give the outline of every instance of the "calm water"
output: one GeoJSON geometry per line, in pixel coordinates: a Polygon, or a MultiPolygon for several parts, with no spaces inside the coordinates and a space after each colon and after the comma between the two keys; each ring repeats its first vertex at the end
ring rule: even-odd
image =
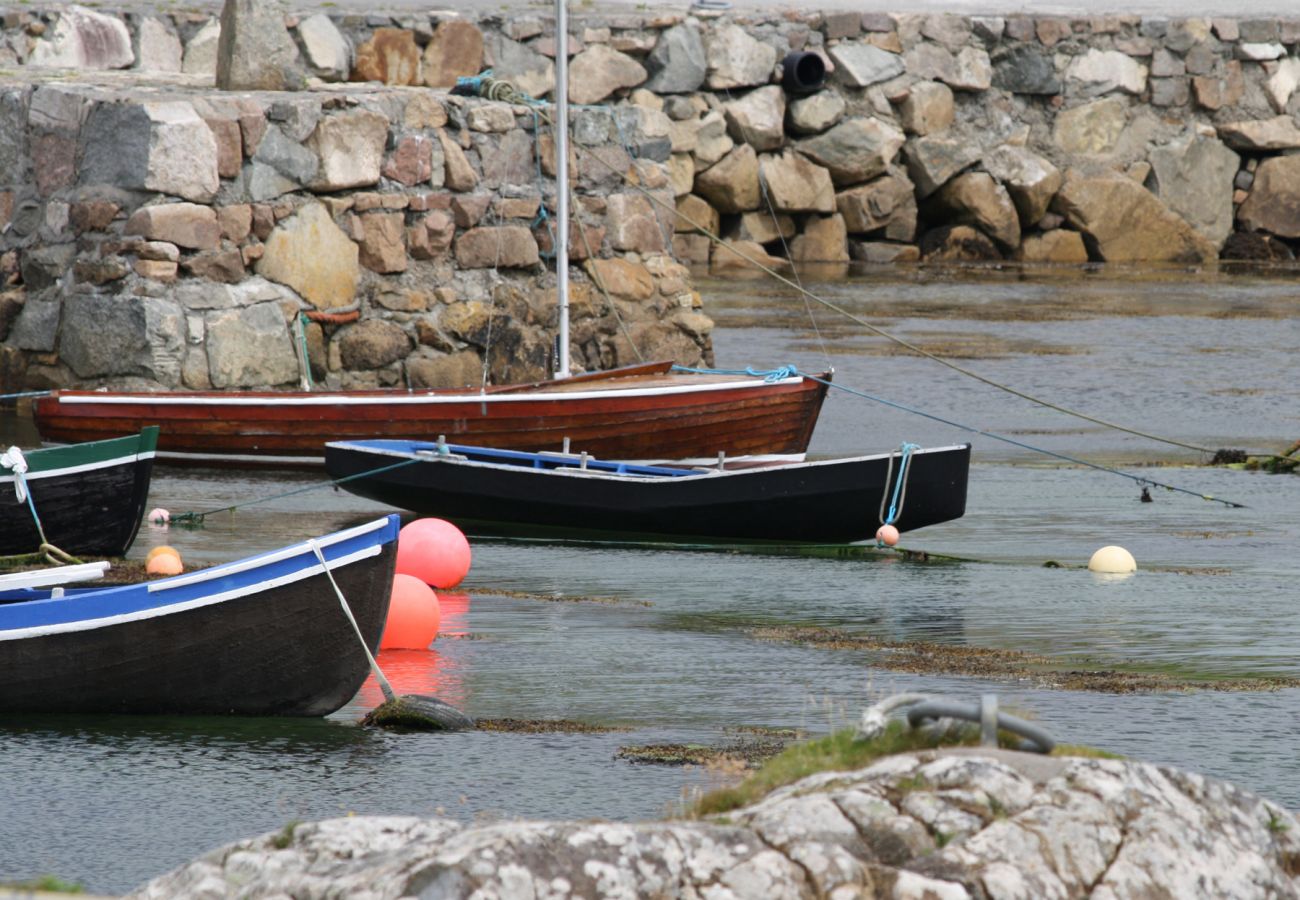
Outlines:
{"type": "MultiPolygon", "coordinates": [[[[631,765],[614,758],[620,746],[661,741],[720,742],[737,725],[795,726],[818,732],[853,722],[867,701],[895,690],[923,690],[970,698],[988,690],[1036,714],[1055,736],[1235,780],[1293,808],[1300,807],[1300,735],[1294,727],[1300,692],[1100,695],[965,678],[904,675],[871,668],[864,654],[756,641],[746,629],[772,623],[824,625],[882,637],[1021,649],[1108,664],[1146,664],[1186,675],[1300,675],[1299,599],[1300,479],[1193,467],[1198,455],[1051,413],[925,361],[897,354],[865,329],[819,311],[814,330],[801,301],[762,282],[706,285],[719,365],[835,367],[835,382],[977,429],[1247,504],[1242,510],[1160,490],[1144,505],[1133,481],[1081,468],[847,394],[832,393],[814,441],[814,454],[832,455],[884,449],[905,440],[931,444],[973,439],[975,458],[967,517],[907,536],[904,544],[978,561],[940,565],[476,541],[473,570],[461,593],[444,597],[444,632],[429,652],[384,653],[379,660],[399,691],[433,691],[478,717],[568,718],[628,728],[604,735],[393,735],[364,732],[353,724],[379,697],[372,684],[331,720],[27,719],[0,724],[0,882],[52,873],[98,892],[121,893],[215,846],[302,820],[357,813],[442,814],[464,819],[662,816],[712,777],[703,771],[631,765]],[[1078,565],[1108,542],[1129,548],[1142,570],[1133,578],[1108,582],[1077,568],[1043,568],[1045,560],[1078,565]],[[493,590],[523,591],[550,599],[515,599],[493,590]]],[[[857,315],[989,377],[1086,412],[1203,446],[1279,450],[1300,437],[1300,394],[1293,367],[1300,312],[1294,281],[1201,274],[1167,277],[969,275],[960,280],[920,273],[815,288],[857,315]]],[[[192,561],[219,561],[272,547],[382,512],[381,507],[326,488],[276,496],[319,483],[313,476],[164,470],[155,477],[152,506],[199,511],[276,497],[209,520],[203,531],[145,530],[130,555],[167,542],[192,561]]],[[[31,440],[30,422],[0,419],[0,438],[31,440]]]]}

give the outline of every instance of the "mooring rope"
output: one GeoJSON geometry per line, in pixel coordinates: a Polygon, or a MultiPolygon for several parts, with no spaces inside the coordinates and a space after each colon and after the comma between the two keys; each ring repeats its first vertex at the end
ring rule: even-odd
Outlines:
{"type": "Polygon", "coordinates": [[[0,402],[31,397],[41,397],[50,395],[54,392],[51,390],[37,390],[35,391],[29,391],[0,394],[0,402]]]}
{"type": "Polygon", "coordinates": [[[889,487],[893,474],[895,456],[890,453],[885,481],[885,489],[882,493],[879,520],[882,525],[894,525],[902,513],[906,495],[906,485],[913,453],[921,448],[916,443],[904,442],[900,447],[898,480],[894,483],[893,497],[889,501],[888,511],[886,513],[886,499],[889,493],[889,487]]]}
{"type": "Polygon", "coordinates": [[[1007,443],[1037,453],[1132,480],[1141,486],[1149,486],[1189,495],[1235,508],[1246,508],[1245,504],[1182,488],[1054,451],[948,419],[913,407],[877,396],[803,372],[793,365],[784,366],[771,370],[743,370],[707,369],[674,365],[672,370],[705,374],[748,375],[769,380],[778,372],[784,377],[796,375],[832,388],[951,426],[967,432],[1007,443]]]}

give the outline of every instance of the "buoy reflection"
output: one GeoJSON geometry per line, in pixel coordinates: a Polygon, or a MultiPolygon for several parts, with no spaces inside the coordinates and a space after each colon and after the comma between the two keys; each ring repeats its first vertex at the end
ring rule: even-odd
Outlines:
{"type": "MultiPolygon", "coordinates": [[[[397,694],[427,694],[463,709],[467,700],[463,674],[458,657],[454,653],[442,654],[436,648],[439,642],[467,635],[470,595],[438,592],[441,620],[437,638],[428,649],[382,649],[376,657],[379,666],[397,694]]],[[[385,700],[373,673],[366,680],[353,702],[369,710],[378,706],[385,700]]]]}

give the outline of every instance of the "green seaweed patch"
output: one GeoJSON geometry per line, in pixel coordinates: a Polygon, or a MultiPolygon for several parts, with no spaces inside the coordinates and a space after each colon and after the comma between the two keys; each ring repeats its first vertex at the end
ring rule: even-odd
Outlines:
{"type": "Polygon", "coordinates": [[[597,734],[630,731],[631,727],[596,724],[567,719],[535,719],[497,718],[497,719],[476,719],[475,727],[480,731],[528,734],[562,733],[585,734],[597,734]]]}
{"type": "Polygon", "coordinates": [[[297,820],[290,820],[271,840],[272,846],[281,850],[286,849],[292,845],[297,827],[302,823],[297,820]]]}
{"type": "Polygon", "coordinates": [[[616,751],[615,758],[635,763],[677,766],[702,766],[720,770],[735,769],[742,771],[755,768],[785,750],[793,739],[774,735],[752,733],[717,745],[668,743],[625,746],[616,751]]]}
{"type": "Polygon", "coordinates": [[[85,892],[84,886],[79,883],[65,880],[56,876],[46,875],[29,880],[18,882],[0,882],[0,891],[55,893],[68,894],[81,894],[85,892]]]}
{"type": "Polygon", "coordinates": [[[915,641],[889,641],[832,628],[788,625],[750,628],[745,631],[755,639],[784,642],[824,649],[861,651],[872,655],[872,667],[916,674],[944,674],[1031,682],[1039,686],[1067,690],[1122,694],[1203,690],[1222,692],[1246,692],[1269,691],[1300,686],[1300,679],[1282,676],[1214,677],[1181,675],[1175,671],[1153,671],[1132,663],[1122,667],[1090,668],[1085,661],[1057,659],[1024,651],[915,641]]]}

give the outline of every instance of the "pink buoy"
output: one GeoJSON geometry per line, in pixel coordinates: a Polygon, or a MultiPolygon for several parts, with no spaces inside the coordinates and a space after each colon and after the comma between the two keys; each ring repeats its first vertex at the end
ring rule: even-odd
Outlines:
{"type": "Polygon", "coordinates": [[[896,527],[889,524],[884,524],[876,531],[876,540],[879,545],[893,547],[898,543],[899,537],[899,533],[896,527]]]}
{"type": "Polygon", "coordinates": [[[389,609],[379,649],[427,649],[437,636],[441,618],[438,597],[432,589],[418,578],[400,573],[394,576],[389,609]]]}
{"type": "Polygon", "coordinates": [[[167,509],[159,508],[155,508],[148,513],[147,519],[150,523],[163,525],[168,523],[170,519],[170,515],[167,509]]]}
{"type": "Polygon", "coordinates": [[[433,587],[443,589],[453,588],[463,580],[471,567],[471,549],[465,535],[452,523],[436,518],[422,518],[409,523],[400,529],[396,565],[396,572],[410,575],[433,587]]]}

